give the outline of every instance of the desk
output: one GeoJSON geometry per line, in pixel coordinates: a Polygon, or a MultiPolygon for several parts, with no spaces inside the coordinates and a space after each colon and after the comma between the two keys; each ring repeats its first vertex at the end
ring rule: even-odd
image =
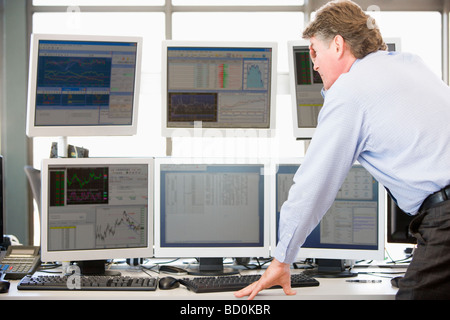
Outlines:
{"type": "MultiPolygon", "coordinates": [[[[286,296],[282,289],[269,289],[261,292],[254,300],[393,300],[398,289],[391,286],[390,279],[385,276],[394,276],[397,274],[379,276],[378,274],[392,272],[403,272],[407,269],[391,269],[385,268],[371,267],[369,268],[358,268],[357,272],[373,272],[377,275],[371,274],[360,274],[356,277],[351,279],[381,280],[381,283],[351,283],[346,281],[346,279],[318,279],[321,284],[317,287],[294,288],[298,293],[294,296],[286,296]]],[[[198,294],[188,290],[183,286],[170,290],[158,290],[151,292],[97,291],[51,291],[45,290],[41,291],[21,290],[17,290],[18,281],[11,281],[11,286],[8,294],[0,294],[0,300],[6,300],[10,299],[21,300],[32,300],[36,299],[49,300],[78,300],[76,299],[89,300],[175,300],[212,300],[243,301],[247,299],[238,299],[234,297],[233,292],[207,293],[198,294]]],[[[138,276],[146,275],[141,271],[129,271],[122,269],[121,271],[123,275],[138,276]]],[[[243,271],[242,274],[247,273],[262,273],[263,269],[258,271],[243,271]]],[[[292,270],[293,273],[302,271],[292,270]]],[[[187,276],[174,276],[183,278],[187,276]]],[[[161,274],[159,277],[167,276],[161,274]]],[[[155,277],[159,276],[155,273],[155,277]]]]}

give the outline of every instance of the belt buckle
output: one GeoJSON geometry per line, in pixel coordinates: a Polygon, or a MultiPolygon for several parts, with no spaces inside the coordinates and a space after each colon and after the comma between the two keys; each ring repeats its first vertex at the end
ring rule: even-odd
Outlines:
{"type": "Polygon", "coordinates": [[[442,190],[443,193],[446,199],[446,200],[450,200],[450,186],[448,186],[442,190]]]}

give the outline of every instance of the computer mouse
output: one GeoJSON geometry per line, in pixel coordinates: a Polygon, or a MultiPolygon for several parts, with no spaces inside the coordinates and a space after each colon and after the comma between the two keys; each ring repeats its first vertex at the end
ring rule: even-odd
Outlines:
{"type": "Polygon", "coordinates": [[[10,286],[10,282],[8,281],[2,281],[4,280],[0,281],[0,293],[7,293],[9,290],[10,286]]]}
{"type": "Polygon", "coordinates": [[[159,289],[164,290],[173,289],[178,288],[180,284],[179,283],[178,279],[171,277],[164,277],[159,280],[159,289]]]}

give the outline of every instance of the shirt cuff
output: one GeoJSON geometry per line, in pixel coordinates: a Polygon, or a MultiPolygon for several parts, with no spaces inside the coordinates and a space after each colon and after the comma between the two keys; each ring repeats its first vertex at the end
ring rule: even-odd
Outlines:
{"type": "Polygon", "coordinates": [[[293,235],[294,237],[295,226],[290,228],[286,228],[286,230],[282,231],[282,234],[276,248],[275,248],[273,256],[275,258],[279,261],[283,263],[292,263],[296,260],[297,256],[300,246],[293,244],[293,247],[289,246],[296,241],[292,241],[293,235]]]}

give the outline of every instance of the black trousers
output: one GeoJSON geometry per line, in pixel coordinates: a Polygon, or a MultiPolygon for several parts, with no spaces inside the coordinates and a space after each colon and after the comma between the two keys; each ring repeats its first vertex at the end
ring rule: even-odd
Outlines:
{"type": "Polygon", "coordinates": [[[411,223],[410,228],[411,233],[417,238],[417,248],[414,252],[413,259],[408,268],[404,278],[399,281],[399,290],[395,299],[402,300],[410,300],[414,299],[429,300],[437,300],[445,299],[450,300],[450,199],[419,214],[411,223]]]}

